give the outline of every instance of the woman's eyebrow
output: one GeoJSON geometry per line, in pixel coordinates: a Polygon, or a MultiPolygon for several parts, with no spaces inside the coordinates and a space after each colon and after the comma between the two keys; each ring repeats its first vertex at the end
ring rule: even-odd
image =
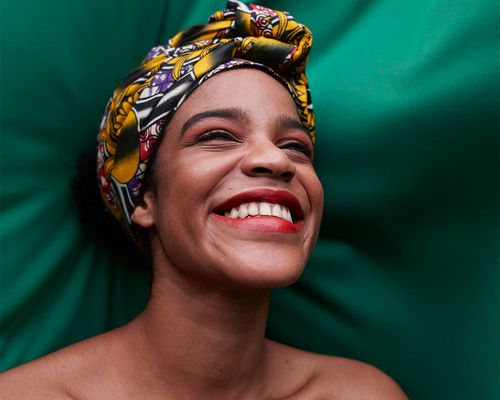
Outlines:
{"type": "Polygon", "coordinates": [[[242,122],[248,122],[248,117],[247,113],[243,110],[239,108],[222,108],[218,109],[204,111],[196,114],[190,117],[183,125],[181,131],[181,135],[185,133],[187,130],[195,124],[205,119],[210,118],[222,118],[242,122]]]}
{"type": "Polygon", "coordinates": [[[308,130],[298,119],[288,115],[283,114],[279,116],[278,116],[275,121],[275,127],[278,129],[291,129],[291,130],[295,129],[300,130],[307,134],[309,137],[309,133],[310,134],[308,130]]]}

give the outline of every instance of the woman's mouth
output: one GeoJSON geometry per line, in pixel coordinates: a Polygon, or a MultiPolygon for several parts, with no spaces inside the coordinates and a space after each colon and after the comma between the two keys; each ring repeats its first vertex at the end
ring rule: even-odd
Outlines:
{"type": "Polygon", "coordinates": [[[218,219],[233,227],[241,229],[259,232],[276,233],[295,233],[299,232],[302,225],[303,213],[299,202],[291,193],[282,190],[260,189],[242,193],[233,197],[214,209],[212,215],[218,219]]]}
{"type": "Polygon", "coordinates": [[[241,219],[262,216],[270,216],[283,219],[291,223],[293,223],[292,215],[288,207],[278,204],[274,204],[266,202],[251,202],[249,203],[244,203],[236,207],[231,208],[231,210],[224,213],[224,216],[227,218],[237,219],[237,218],[241,219]]]}

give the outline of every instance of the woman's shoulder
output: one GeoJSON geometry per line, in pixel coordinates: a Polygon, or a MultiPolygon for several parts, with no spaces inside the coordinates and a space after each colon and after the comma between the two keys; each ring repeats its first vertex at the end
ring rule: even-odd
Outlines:
{"type": "Polygon", "coordinates": [[[82,341],[35,360],[11,369],[0,374],[0,391],[4,400],[17,399],[41,399],[70,400],[80,399],[81,395],[75,394],[75,389],[80,393],[79,389],[84,382],[97,382],[101,373],[99,365],[103,363],[99,361],[103,355],[102,351],[107,341],[105,334],[82,341]]]}
{"type": "Polygon", "coordinates": [[[64,400],[75,399],[66,389],[67,382],[71,380],[71,372],[72,366],[68,367],[66,362],[68,351],[61,352],[57,352],[14,368],[0,374],[0,391],[6,400],[15,399],[37,399],[48,398],[58,400],[64,400]]]}
{"type": "Polygon", "coordinates": [[[381,370],[369,364],[356,360],[330,356],[320,356],[317,362],[317,378],[318,388],[326,395],[333,397],[334,393],[339,399],[374,400],[407,400],[407,397],[397,383],[381,370]],[[333,385],[335,381],[337,385],[333,385]]]}
{"type": "Polygon", "coordinates": [[[397,383],[386,374],[376,367],[360,361],[341,357],[322,355],[305,351],[271,341],[272,347],[277,355],[276,359],[282,359],[276,362],[283,363],[285,374],[289,377],[295,375],[304,381],[300,386],[302,396],[307,394],[308,398],[319,399],[394,400],[407,400],[407,397],[397,383]]]}

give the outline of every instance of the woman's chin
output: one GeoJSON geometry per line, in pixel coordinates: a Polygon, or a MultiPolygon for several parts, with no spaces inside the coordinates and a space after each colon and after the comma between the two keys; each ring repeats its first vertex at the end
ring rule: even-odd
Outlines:
{"type": "Polygon", "coordinates": [[[293,260],[274,260],[268,257],[264,257],[260,258],[258,254],[254,254],[251,260],[240,260],[237,269],[233,268],[227,269],[223,272],[226,278],[236,287],[243,289],[268,289],[286,287],[291,285],[299,279],[302,273],[304,268],[303,264],[299,264],[293,260]]]}
{"type": "Polygon", "coordinates": [[[155,234],[152,238],[152,244],[158,251],[152,252],[156,255],[155,264],[164,266],[173,273],[186,278],[193,277],[197,285],[202,283],[208,286],[222,287],[228,290],[261,289],[286,287],[296,282],[300,277],[308,258],[308,247],[301,243],[297,235],[279,234],[266,235],[256,232],[245,232],[244,234],[222,235],[219,231],[211,230],[209,234],[188,248],[175,237],[168,237],[164,240],[160,240],[155,234]],[[262,236],[267,236],[265,241],[262,236]],[[166,243],[164,248],[161,243],[166,243]]]}

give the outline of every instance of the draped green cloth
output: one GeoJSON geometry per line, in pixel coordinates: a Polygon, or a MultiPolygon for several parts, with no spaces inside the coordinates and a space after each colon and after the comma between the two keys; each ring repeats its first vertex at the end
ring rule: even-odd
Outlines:
{"type": "MultiPolygon", "coordinates": [[[[422,0],[417,2],[341,0],[308,2],[291,0],[262,2],[267,6],[288,11],[311,28],[315,40],[307,72],[315,108],[317,169],[326,189],[326,209],[319,243],[299,284],[273,292],[268,333],[271,338],[308,350],[356,358],[374,364],[396,379],[413,400],[498,398],[499,351],[498,144],[498,5],[493,0],[475,1],[422,0]]],[[[2,3],[1,20],[0,267],[0,368],[6,369],[130,320],[143,308],[148,294],[148,266],[138,258],[113,255],[80,226],[69,186],[78,154],[94,144],[100,119],[109,94],[153,45],[163,42],[182,28],[205,21],[207,16],[225,5],[225,1],[117,1],[7,0],[2,3]]]]}

